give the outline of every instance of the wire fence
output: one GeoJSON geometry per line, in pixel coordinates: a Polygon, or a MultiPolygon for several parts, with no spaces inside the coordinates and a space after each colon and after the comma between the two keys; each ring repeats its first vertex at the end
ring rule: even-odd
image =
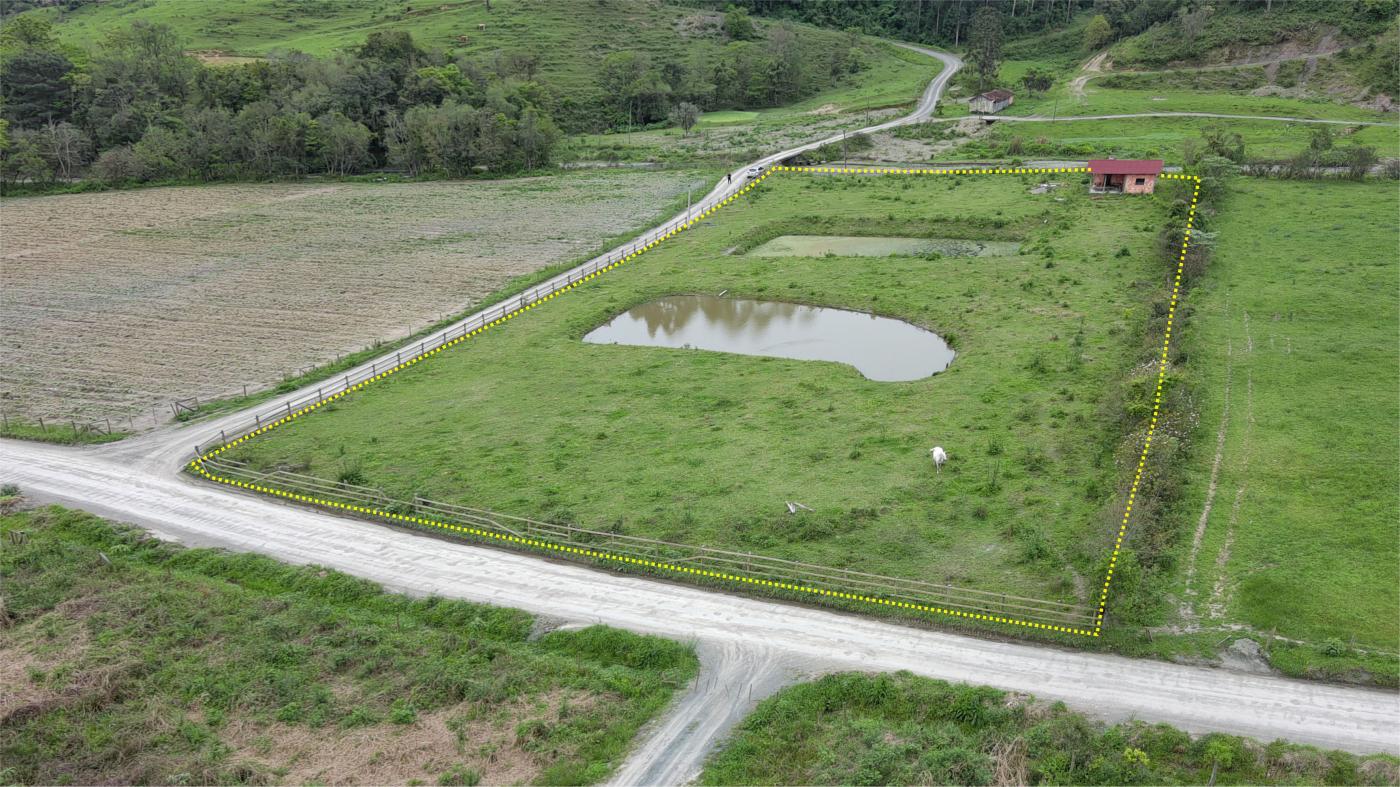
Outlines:
{"type": "MultiPolygon", "coordinates": [[[[1093,627],[1094,615],[1080,605],[883,575],[703,546],[695,546],[618,533],[588,529],[568,524],[542,521],[417,497],[407,500],[394,497],[378,489],[339,482],[282,469],[260,472],[232,459],[209,458],[202,461],[207,470],[223,479],[271,488],[312,500],[332,501],[355,507],[398,523],[403,520],[383,514],[408,516],[467,526],[504,538],[486,538],[490,543],[515,545],[530,540],[636,560],[642,563],[607,560],[609,567],[623,566],[643,571],[648,563],[743,576],[774,583],[941,608],[982,615],[1014,618],[1063,627],[1093,627]]],[[[559,549],[553,553],[587,562],[599,562],[594,557],[559,549]]]]}
{"type": "Polygon", "coordinates": [[[92,436],[106,436],[122,431],[125,426],[134,430],[134,416],[119,418],[114,422],[111,418],[104,417],[98,421],[87,418],[80,421],[75,417],[63,418],[36,416],[33,421],[11,416],[8,412],[0,411],[0,433],[9,434],[12,429],[32,431],[36,429],[43,434],[78,440],[92,436]]]}

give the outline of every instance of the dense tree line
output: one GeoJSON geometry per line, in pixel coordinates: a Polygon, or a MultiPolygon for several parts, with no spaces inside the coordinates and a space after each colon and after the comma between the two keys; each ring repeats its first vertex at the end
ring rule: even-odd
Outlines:
{"type": "Polygon", "coordinates": [[[207,66],[184,53],[183,44],[168,27],[141,22],[110,33],[91,53],[62,46],[46,18],[28,13],[7,19],[0,36],[0,184],[53,182],[87,175],[106,182],[292,176],[318,172],[345,175],[388,166],[416,174],[462,175],[535,169],[548,163],[562,131],[597,131],[670,123],[689,131],[703,110],[779,106],[831,87],[867,67],[868,50],[858,34],[800,35],[791,23],[756,24],[742,8],[724,13],[717,46],[699,47],[662,61],[639,51],[616,51],[601,58],[593,90],[555,91],[540,77],[538,54],[500,51],[478,59],[423,49],[404,31],[375,31],[356,49],[323,59],[291,52],[240,65],[207,66]]]}
{"type": "Polygon", "coordinates": [[[548,103],[561,126],[570,131],[594,131],[604,128],[636,127],[667,121],[673,107],[686,102],[703,111],[718,109],[757,109],[784,105],[836,86],[867,67],[870,53],[857,31],[848,31],[833,42],[832,37],[803,35],[791,24],[756,25],[744,9],[731,8],[723,16],[721,47],[695,50],[685,56],[661,61],[641,51],[612,52],[601,59],[596,93],[560,96],[548,103]]]}
{"type": "MultiPolygon", "coordinates": [[[[965,45],[979,7],[994,6],[1004,17],[1004,35],[1013,37],[1042,32],[1068,23],[1077,12],[1092,9],[1099,0],[920,0],[695,0],[700,5],[717,6],[731,4],[757,15],[787,19],[840,29],[854,28],[868,34],[914,42],[955,46],[965,45]]],[[[1176,0],[1135,0],[1136,2],[1169,4],[1176,0]]]]}
{"type": "Polygon", "coordinates": [[[0,114],[6,126],[0,141],[0,177],[7,183],[75,178],[86,171],[105,182],[283,176],[318,172],[345,175],[388,163],[416,173],[435,172],[458,176],[481,170],[495,172],[534,168],[546,163],[560,133],[539,106],[538,85],[419,48],[406,32],[375,32],[353,52],[327,59],[291,54],[237,66],[207,67],[187,55],[169,28],[140,22],[111,33],[93,53],[72,53],[58,45],[48,21],[31,15],[12,18],[0,32],[0,114]]]}

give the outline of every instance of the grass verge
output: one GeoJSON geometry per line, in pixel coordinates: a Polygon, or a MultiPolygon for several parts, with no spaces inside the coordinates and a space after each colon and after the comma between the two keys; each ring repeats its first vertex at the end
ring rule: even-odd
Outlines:
{"type": "Polygon", "coordinates": [[[0,438],[9,438],[68,445],[98,444],[116,441],[128,436],[128,432],[117,430],[104,432],[86,425],[61,425],[33,423],[7,418],[3,426],[0,426],[0,438]]]}
{"type": "Polygon", "coordinates": [[[519,782],[573,784],[599,782],[616,765],[637,732],[696,671],[696,659],[685,645],[598,626],[536,635],[532,616],[516,611],[435,598],[411,599],[337,572],[285,565],[263,557],[175,547],[86,514],[55,508],[0,516],[6,547],[0,562],[7,588],[0,645],[7,694],[0,712],[0,778],[9,783],[207,783],[330,782],[350,778],[379,783],[435,781],[440,784],[519,782]]]}
{"type": "Polygon", "coordinates": [[[1386,755],[1359,756],[1278,741],[1266,744],[1247,738],[1215,733],[1196,738],[1165,724],[1151,725],[1136,721],[1107,726],[1064,707],[987,687],[955,684],[899,673],[891,675],[840,674],[788,688],[761,703],[739,726],[729,742],[710,759],[698,782],[707,785],[748,784],[1065,784],[1098,785],[1155,784],[1396,784],[1400,777],[1400,760],[1386,755]]]}

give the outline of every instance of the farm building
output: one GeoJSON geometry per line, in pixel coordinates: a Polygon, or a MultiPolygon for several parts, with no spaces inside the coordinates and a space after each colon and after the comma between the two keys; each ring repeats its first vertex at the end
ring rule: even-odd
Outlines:
{"type": "Polygon", "coordinates": [[[1126,160],[1106,159],[1089,161],[1088,165],[1092,176],[1089,193],[1101,194],[1108,193],[1150,194],[1154,191],[1156,179],[1163,167],[1163,160],[1126,160]]]}
{"type": "Polygon", "coordinates": [[[987,114],[999,112],[1013,103],[1013,95],[1010,91],[1003,89],[997,89],[977,95],[970,100],[970,112],[987,114]]]}

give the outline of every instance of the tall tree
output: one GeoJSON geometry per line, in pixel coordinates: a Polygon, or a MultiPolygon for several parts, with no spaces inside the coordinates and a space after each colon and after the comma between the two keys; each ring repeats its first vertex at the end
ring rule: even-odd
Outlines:
{"type": "Polygon", "coordinates": [[[1086,52],[1095,52],[1109,44],[1114,39],[1114,32],[1105,14],[1098,14],[1092,18],[1086,26],[1083,35],[1084,48],[1086,52]]]}
{"type": "Polygon", "coordinates": [[[998,8],[985,4],[974,13],[969,34],[969,59],[977,70],[979,81],[979,90],[985,89],[986,83],[991,80],[994,84],[1002,57],[1003,31],[1003,20],[998,8]]]}
{"type": "Polygon", "coordinates": [[[775,105],[785,103],[800,94],[803,86],[802,57],[796,34],[791,25],[786,22],[771,31],[768,40],[768,50],[773,62],[767,73],[768,81],[769,103],[775,105]]]}
{"type": "Polygon", "coordinates": [[[49,19],[35,15],[24,15],[7,20],[0,28],[0,113],[17,128],[34,128],[70,119],[73,107],[73,97],[69,77],[74,65],[60,50],[49,19]]]}
{"type": "Polygon", "coordinates": [[[1042,93],[1049,89],[1053,82],[1053,77],[1050,72],[1033,67],[1026,71],[1021,80],[1023,85],[1029,93],[1035,94],[1042,93]]]}
{"type": "Polygon", "coordinates": [[[724,15],[723,28],[726,35],[731,41],[745,41],[757,38],[757,33],[755,27],[746,10],[731,5],[724,15]]]}
{"type": "Polygon", "coordinates": [[[700,116],[700,108],[693,104],[688,102],[680,102],[673,107],[669,115],[671,122],[680,127],[685,135],[694,127],[700,116]]]}
{"type": "Polygon", "coordinates": [[[311,145],[317,152],[322,165],[328,174],[345,175],[360,171],[368,159],[371,133],[367,127],[336,112],[321,116],[315,123],[311,136],[311,145]]]}
{"type": "Polygon", "coordinates": [[[92,143],[88,136],[71,123],[64,122],[55,124],[51,122],[41,129],[37,138],[41,153],[50,164],[58,177],[65,179],[74,178],[78,173],[78,169],[88,161],[92,153],[92,143]]]}
{"type": "Polygon", "coordinates": [[[516,129],[516,141],[522,155],[524,168],[533,169],[548,163],[553,148],[561,135],[549,117],[535,108],[531,107],[523,112],[516,129]]]}
{"type": "Polygon", "coordinates": [[[68,120],[72,112],[72,92],[67,78],[74,66],[64,55],[57,52],[31,48],[26,48],[0,61],[0,112],[18,128],[36,128],[46,123],[68,120]]]}
{"type": "Polygon", "coordinates": [[[137,21],[128,29],[112,31],[103,41],[92,65],[86,112],[88,126],[103,147],[138,141],[150,124],[164,121],[182,106],[188,95],[197,63],[184,55],[182,45],[169,27],[137,21]]]}

